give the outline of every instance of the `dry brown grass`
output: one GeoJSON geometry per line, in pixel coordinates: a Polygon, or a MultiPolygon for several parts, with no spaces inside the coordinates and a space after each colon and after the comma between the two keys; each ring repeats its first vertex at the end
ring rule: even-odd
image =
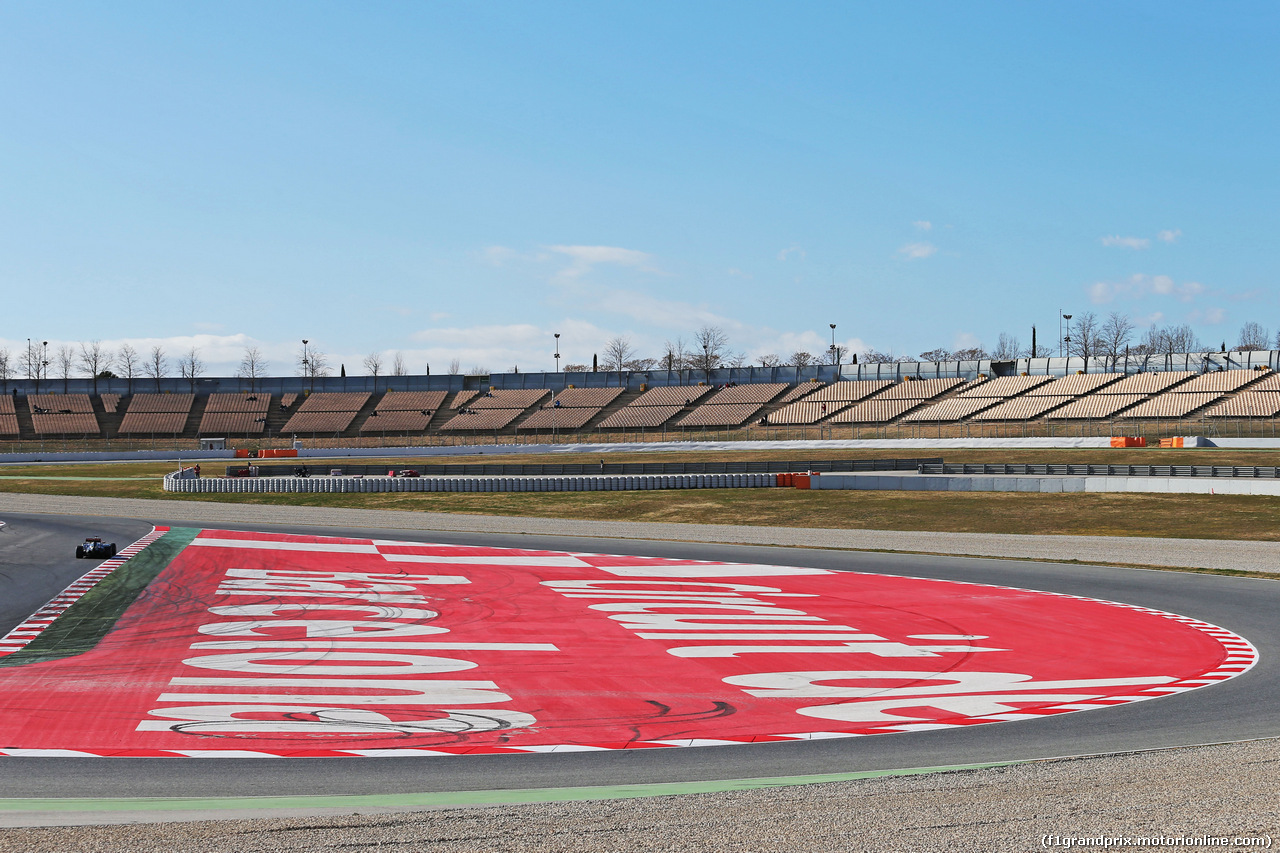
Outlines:
{"type": "MultiPolygon", "coordinates": [[[[790,489],[567,493],[462,493],[174,495],[161,490],[161,476],[175,467],[172,463],[146,463],[0,466],[0,490],[9,492],[388,509],[394,510],[598,520],[622,520],[771,526],[1034,534],[1103,535],[1280,540],[1280,497],[1134,494],[1064,494],[798,491],[790,489]]],[[[943,455],[950,462],[1272,465],[1280,463],[1280,451],[1174,450],[959,450],[918,455],[943,455]]],[[[899,451],[811,451],[803,452],[724,452],[609,454],[609,462],[790,459],[887,458],[913,455],[899,451]]],[[[464,462],[595,462],[599,455],[573,454],[517,456],[488,452],[469,458],[383,460],[390,466],[410,465],[426,472],[432,464],[464,462]]],[[[330,460],[306,459],[313,469],[369,461],[347,458],[330,460]]],[[[223,464],[203,466],[207,476],[221,473],[223,464]]]]}

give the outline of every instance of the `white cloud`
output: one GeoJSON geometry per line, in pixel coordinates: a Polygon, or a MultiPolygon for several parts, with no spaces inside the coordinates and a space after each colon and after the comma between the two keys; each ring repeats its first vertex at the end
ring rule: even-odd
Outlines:
{"type": "Polygon", "coordinates": [[[938,251],[936,246],[926,242],[918,242],[904,245],[897,250],[899,254],[910,260],[927,258],[933,255],[938,251]]]}
{"type": "Polygon", "coordinates": [[[1127,279],[1116,282],[1098,281],[1088,288],[1090,300],[1096,304],[1107,303],[1119,297],[1138,299],[1149,295],[1164,296],[1171,296],[1184,302],[1188,302],[1205,293],[1206,289],[1203,284],[1193,281],[1178,283],[1170,276],[1160,275],[1135,274],[1127,279]]]}
{"type": "Polygon", "coordinates": [[[958,332],[954,339],[953,348],[955,350],[969,349],[982,346],[981,340],[974,334],[967,332],[958,332]]]}
{"type": "Polygon", "coordinates": [[[1208,325],[1216,325],[1222,323],[1226,318],[1226,310],[1220,307],[1211,307],[1203,309],[1197,309],[1193,311],[1188,315],[1190,320],[1195,323],[1202,323],[1208,325]]]}
{"type": "Polygon", "coordinates": [[[801,247],[794,243],[788,248],[780,251],[777,256],[777,259],[784,262],[788,260],[789,256],[796,255],[800,261],[804,261],[807,257],[806,251],[801,247]]]}
{"type": "Polygon", "coordinates": [[[1132,237],[1122,237],[1118,235],[1102,236],[1101,241],[1102,245],[1112,247],[1119,247],[1137,250],[1143,250],[1149,248],[1150,244],[1150,240],[1146,238],[1132,237]]]}
{"type": "Polygon", "coordinates": [[[932,222],[925,220],[919,220],[912,223],[915,228],[922,231],[930,231],[933,227],[932,222]]]}
{"type": "Polygon", "coordinates": [[[1157,239],[1166,243],[1174,243],[1181,237],[1182,233],[1180,229],[1175,229],[1171,230],[1167,229],[1158,232],[1157,239]]]}
{"type": "Polygon", "coordinates": [[[650,265],[651,256],[647,253],[624,248],[604,246],[557,245],[545,247],[551,252],[566,256],[572,260],[570,266],[559,271],[555,277],[564,280],[573,280],[581,277],[600,265],[613,265],[636,268],[649,272],[659,272],[650,265]]]}

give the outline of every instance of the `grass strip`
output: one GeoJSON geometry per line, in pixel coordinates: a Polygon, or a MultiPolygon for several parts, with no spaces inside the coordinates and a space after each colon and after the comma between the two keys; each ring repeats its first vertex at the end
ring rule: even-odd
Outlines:
{"type": "Polygon", "coordinates": [[[87,592],[25,647],[10,655],[0,658],[0,667],[9,667],[56,660],[82,654],[93,649],[114,626],[119,618],[141,593],[197,535],[199,530],[195,528],[173,528],[127,561],[87,592]]]}

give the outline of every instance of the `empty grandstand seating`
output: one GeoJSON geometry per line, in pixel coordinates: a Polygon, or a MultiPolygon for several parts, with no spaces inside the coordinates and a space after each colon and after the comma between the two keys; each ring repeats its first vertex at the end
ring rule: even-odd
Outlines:
{"type": "Polygon", "coordinates": [[[831,402],[848,403],[862,400],[895,384],[892,380],[855,380],[851,381],[839,381],[823,387],[803,398],[805,402],[831,402]]]}
{"type": "Polygon", "coordinates": [[[309,395],[296,412],[285,424],[281,431],[292,433],[340,433],[348,428],[358,412],[368,401],[371,395],[367,392],[322,392],[309,395]]]}
{"type": "Polygon", "coordinates": [[[1221,393],[1165,393],[1148,400],[1124,412],[1123,418],[1180,418],[1223,397],[1221,393]]]}
{"type": "Polygon", "coordinates": [[[1258,391],[1273,392],[1280,391],[1280,373],[1274,373],[1268,372],[1261,374],[1264,378],[1249,387],[1248,391],[1258,391]]]}
{"type": "Polygon", "coordinates": [[[996,398],[1003,399],[1018,395],[1050,382],[1052,377],[1046,376],[1020,376],[1004,376],[973,383],[972,387],[968,387],[959,392],[957,396],[963,398],[996,398]]]}
{"type": "Polygon", "coordinates": [[[954,396],[937,402],[929,406],[910,413],[903,418],[903,422],[939,422],[960,421],[983,410],[994,406],[1001,402],[998,398],[954,396]]]}
{"type": "Polygon", "coordinates": [[[861,423],[870,424],[887,423],[921,405],[926,401],[919,399],[885,399],[882,395],[858,403],[841,411],[829,419],[828,423],[856,424],[861,423]]]}
{"type": "Polygon", "coordinates": [[[927,400],[938,396],[965,383],[965,379],[957,378],[941,378],[935,379],[904,381],[886,389],[877,396],[880,400],[893,399],[908,399],[927,400]]]}
{"type": "Polygon", "coordinates": [[[621,386],[611,388],[569,388],[562,391],[551,401],[535,412],[518,426],[522,429],[579,429],[585,425],[623,392],[621,386]]]}
{"type": "Polygon", "coordinates": [[[1205,413],[1207,417],[1227,417],[1266,418],[1275,417],[1280,411],[1280,394],[1273,390],[1258,391],[1248,390],[1215,405],[1205,413]]]}
{"type": "Polygon", "coordinates": [[[740,425],[753,418],[765,405],[760,403],[740,403],[738,404],[708,404],[699,406],[676,422],[676,426],[684,427],[701,426],[712,426],[731,427],[740,425]]]}
{"type": "Polygon", "coordinates": [[[271,398],[266,392],[241,394],[223,393],[211,394],[207,400],[198,431],[203,435],[260,435],[264,430],[271,398]]]}
{"type": "Polygon", "coordinates": [[[473,390],[465,390],[455,393],[451,400],[448,404],[448,408],[453,409],[459,409],[463,407],[471,400],[477,396],[480,392],[473,390]]]}
{"type": "Polygon", "coordinates": [[[990,409],[977,414],[974,418],[975,421],[1024,421],[1036,418],[1055,408],[1073,401],[1072,396],[1020,396],[1002,402],[990,409]]]}
{"type": "Polygon", "coordinates": [[[789,403],[768,416],[770,425],[790,425],[813,424],[857,401],[862,400],[895,384],[889,380],[862,380],[858,381],[842,381],[821,387],[796,402],[789,403]]]}
{"type": "Polygon", "coordinates": [[[1160,373],[1142,373],[1130,375],[1113,384],[1107,386],[1094,393],[1105,394],[1136,394],[1149,395],[1157,393],[1197,375],[1192,372],[1173,371],[1160,373]]]}
{"type": "Polygon", "coordinates": [[[786,383],[774,383],[770,384],[742,384],[721,388],[705,401],[704,405],[745,404],[753,403],[764,404],[771,401],[789,387],[786,383]]]}
{"type": "Polygon", "coordinates": [[[1046,420],[1086,420],[1109,418],[1124,409],[1140,402],[1146,398],[1144,394],[1125,394],[1095,393],[1072,402],[1047,414],[1046,420]]]}
{"type": "Polygon", "coordinates": [[[633,402],[608,416],[597,426],[602,429],[643,429],[659,427],[677,414],[684,408],[683,404],[679,405],[650,405],[638,406],[633,402]]]}
{"type": "Polygon", "coordinates": [[[36,394],[28,397],[34,431],[38,435],[95,435],[101,432],[95,414],[88,394],[36,394]]]}
{"type": "Polygon", "coordinates": [[[1094,374],[1074,374],[1055,378],[1051,382],[1037,385],[1027,392],[1026,396],[1069,396],[1073,397],[1082,396],[1096,391],[1104,386],[1121,379],[1125,375],[1120,373],[1096,373],[1094,374]]]}
{"type": "MultiPolygon", "coordinates": [[[[549,389],[513,389],[509,390],[492,390],[481,396],[474,396],[464,404],[457,414],[444,424],[440,429],[449,431],[498,430],[505,428],[518,418],[525,410],[538,403],[550,394],[549,389]]],[[[454,397],[455,403],[464,391],[454,397]]]]}
{"type": "Polygon", "coordinates": [[[698,400],[712,389],[708,386],[659,386],[645,391],[638,397],[600,422],[598,429],[640,429],[657,428],[668,422],[688,405],[698,400]]]}
{"type": "Polygon", "coordinates": [[[120,434],[148,435],[178,435],[183,432],[195,398],[193,394],[140,394],[131,397],[119,430],[120,434]]]}
{"type": "Polygon", "coordinates": [[[373,411],[360,427],[361,433],[376,432],[417,432],[426,431],[435,413],[443,407],[447,392],[413,392],[389,391],[380,400],[373,411]]]}
{"type": "Polygon", "coordinates": [[[778,402],[783,404],[792,402],[825,387],[824,383],[814,382],[806,382],[795,385],[781,397],[778,402]]]}
{"type": "Polygon", "coordinates": [[[114,414],[117,410],[119,406],[121,395],[113,393],[105,393],[100,396],[104,411],[109,414],[114,414]]]}
{"type": "Polygon", "coordinates": [[[12,397],[6,394],[0,396],[0,435],[7,436],[20,436],[20,431],[16,415],[16,408],[12,397]]]}
{"type": "Polygon", "coordinates": [[[1181,393],[1210,393],[1214,392],[1223,393],[1234,391],[1258,379],[1262,375],[1253,371],[1233,370],[1205,373],[1197,376],[1184,384],[1177,386],[1174,390],[1181,393]]]}
{"type": "Polygon", "coordinates": [[[676,405],[683,406],[697,401],[704,395],[713,390],[708,386],[662,386],[648,389],[628,406],[665,406],[676,405]]]}

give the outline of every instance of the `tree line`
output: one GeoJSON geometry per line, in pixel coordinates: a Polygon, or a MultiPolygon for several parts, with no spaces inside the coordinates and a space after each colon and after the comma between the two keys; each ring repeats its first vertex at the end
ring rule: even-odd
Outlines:
{"type": "MultiPolygon", "coordinates": [[[[979,345],[960,349],[934,348],[912,356],[870,349],[854,355],[838,343],[817,354],[800,349],[787,355],[763,354],[753,360],[731,346],[728,333],[720,326],[704,325],[690,337],[664,341],[662,352],[656,357],[641,356],[627,335],[613,336],[591,363],[565,363],[565,372],[605,371],[689,370],[708,371],[726,367],[807,367],[820,364],[922,362],[993,359],[998,360],[1054,356],[1060,351],[1075,357],[1116,359],[1178,353],[1280,349],[1280,336],[1255,321],[1244,322],[1230,347],[1227,340],[1205,345],[1188,324],[1162,326],[1154,324],[1140,333],[1129,316],[1114,311],[1103,318],[1088,311],[1067,321],[1062,342],[1054,340],[1048,347],[1038,344],[1034,353],[1014,335],[1002,332],[991,350],[979,345]]],[[[72,378],[92,378],[95,395],[101,379],[124,379],[131,394],[136,381],[152,380],[158,392],[161,380],[176,373],[192,387],[207,368],[198,347],[192,346],[174,360],[159,344],[142,353],[127,342],[114,351],[97,341],[58,345],[51,353],[46,342],[31,341],[16,353],[0,346],[0,382],[22,377],[39,383],[62,381],[64,393],[72,378]]],[[[305,342],[295,356],[297,375],[307,378],[332,376],[332,361],[324,351],[305,342]]],[[[269,363],[258,346],[246,346],[235,375],[255,390],[256,382],[269,376],[269,363]]],[[[404,376],[410,373],[403,353],[365,355],[362,364],[366,376],[404,376]]],[[[448,374],[462,374],[461,362],[454,357],[447,366],[448,374]]],[[[469,374],[489,374],[488,369],[477,366],[469,374]]]]}

